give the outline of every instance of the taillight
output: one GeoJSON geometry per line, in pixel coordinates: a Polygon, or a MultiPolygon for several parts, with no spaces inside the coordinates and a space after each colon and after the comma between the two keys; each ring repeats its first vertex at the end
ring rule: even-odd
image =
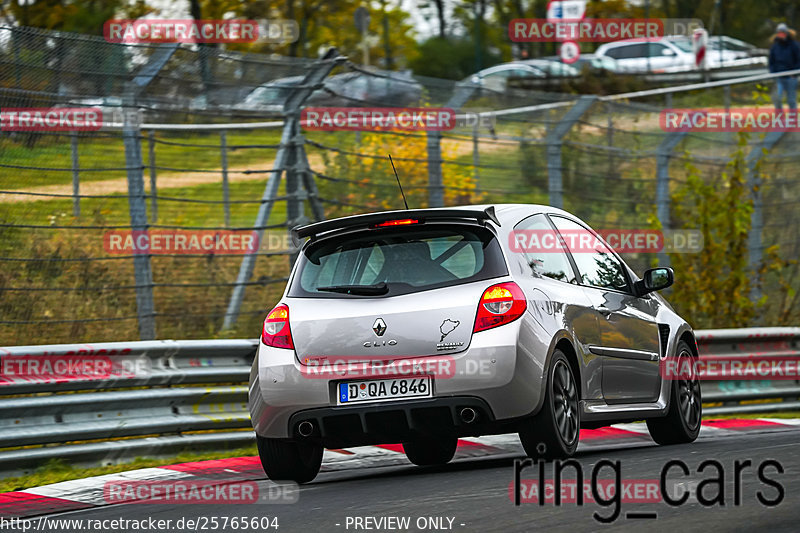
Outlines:
{"type": "Polygon", "coordinates": [[[479,304],[473,333],[489,329],[509,323],[519,318],[524,312],[527,306],[525,297],[519,286],[511,281],[491,286],[484,291],[479,304]]]}
{"type": "Polygon", "coordinates": [[[280,304],[269,313],[264,322],[262,332],[262,341],[265,345],[279,348],[294,349],[289,323],[289,308],[284,304],[280,304]]]}

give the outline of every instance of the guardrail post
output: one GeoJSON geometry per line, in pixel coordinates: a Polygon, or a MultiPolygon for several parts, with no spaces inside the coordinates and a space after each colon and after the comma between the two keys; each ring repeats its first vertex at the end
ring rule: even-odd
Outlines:
{"type": "Polygon", "coordinates": [[[223,196],[224,218],[224,223],[226,227],[230,227],[230,200],[229,191],[228,172],[227,149],[227,140],[226,131],[222,130],[220,133],[220,146],[221,164],[222,180],[223,196]]]}
{"type": "MultiPolygon", "coordinates": [[[[336,48],[331,48],[317,65],[308,72],[300,84],[300,88],[291,93],[284,105],[285,122],[280,144],[274,163],[274,167],[267,182],[253,229],[257,232],[258,242],[262,244],[265,227],[267,224],[277,195],[282,173],[287,167],[290,151],[294,150],[292,142],[299,130],[299,122],[300,108],[313,91],[339,62],[345,59],[337,53],[336,48]]],[[[237,320],[247,284],[252,275],[257,257],[257,249],[246,254],[242,261],[222,326],[223,330],[231,328],[237,320]]]]}
{"type": "MultiPolygon", "coordinates": [[[[141,155],[141,140],[139,124],[130,120],[136,114],[130,112],[135,109],[135,97],[130,91],[126,91],[124,106],[123,138],[127,171],[129,210],[130,212],[131,229],[134,235],[146,233],[148,229],[146,206],[146,196],[144,188],[143,175],[144,168],[141,155]]],[[[155,315],[153,295],[153,279],[149,253],[136,253],[134,257],[134,273],[136,289],[136,297],[140,339],[145,340],[156,339],[155,315]]]]}
{"type": "Polygon", "coordinates": [[[157,182],[156,163],[154,130],[150,130],[148,133],[148,150],[149,170],[151,205],[150,219],[152,223],[156,222],[158,217],[157,196],[157,182]]]}
{"type": "Polygon", "coordinates": [[[78,141],[77,132],[72,132],[70,136],[71,146],[72,177],[73,195],[73,217],[80,218],[80,195],[79,166],[78,141]]]}
{"type": "Polygon", "coordinates": [[[562,152],[563,137],[568,133],[571,128],[590,107],[597,100],[597,96],[591,95],[584,95],[579,98],[576,104],[567,111],[564,116],[547,134],[545,139],[547,156],[549,202],[552,207],[563,208],[562,152]]]}
{"type": "MultiPolygon", "coordinates": [[[[769,152],[781,139],[785,132],[781,131],[771,131],[766,134],[761,142],[757,144],[751,149],[746,158],[747,166],[747,185],[751,192],[753,203],[753,208],[751,214],[751,225],[748,240],[749,269],[754,279],[762,261],[763,251],[762,239],[763,217],[762,179],[760,173],[760,163],[765,153],[769,152]]],[[[762,296],[759,290],[754,284],[751,288],[750,296],[752,301],[757,301],[762,296]]]]}
{"type": "MultiPolygon", "coordinates": [[[[675,148],[686,135],[688,131],[670,132],[659,145],[656,152],[656,161],[657,165],[656,174],[656,198],[655,198],[657,213],[657,217],[661,225],[661,229],[662,233],[669,230],[671,226],[671,199],[669,187],[669,165],[672,154],[675,148]]],[[[659,266],[669,266],[669,258],[665,252],[661,251],[657,254],[659,266]]]]}
{"type": "MultiPolygon", "coordinates": [[[[442,207],[444,204],[444,188],[442,170],[441,141],[442,135],[440,131],[428,131],[427,136],[428,192],[428,207],[442,207]]],[[[455,113],[467,102],[474,92],[477,86],[470,84],[469,85],[457,84],[455,91],[445,106],[447,108],[452,109],[455,113]]]]}

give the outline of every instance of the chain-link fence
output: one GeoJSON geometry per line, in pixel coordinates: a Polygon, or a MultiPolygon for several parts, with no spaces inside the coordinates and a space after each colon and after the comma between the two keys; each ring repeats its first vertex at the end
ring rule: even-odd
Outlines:
{"type": "MultiPolygon", "coordinates": [[[[796,160],[800,155],[796,133],[750,135],[743,148],[737,134],[663,132],[658,113],[666,107],[752,106],[762,81],[608,98],[516,89],[500,91],[454,82],[365,69],[331,53],[313,61],[232,52],[210,47],[110,44],[101,39],[22,28],[0,28],[0,108],[100,108],[105,125],[95,131],[0,131],[0,335],[5,345],[172,337],[255,336],[265,313],[281,295],[295,249],[287,230],[306,221],[404,205],[387,155],[391,153],[411,207],[503,202],[561,205],[599,229],[656,227],[683,228],[686,222],[672,216],[674,192],[684,185],[694,166],[702,177],[719,176],[739,148],[748,152],[748,184],[758,191],[753,221],[762,228],[748,249],[754,265],[776,243],[784,257],[798,257],[800,188],[796,160]],[[448,131],[315,131],[300,125],[299,110],[304,105],[401,107],[445,106],[483,114],[491,121],[463,122],[448,131]],[[148,233],[215,238],[212,249],[166,247],[145,253],[125,245],[127,236],[148,233]],[[259,237],[258,248],[232,247],[253,231],[259,237]]],[[[795,294],[767,284],[764,290],[790,308],[795,294]]],[[[656,260],[650,253],[625,256],[638,272],[656,260]]],[[[796,264],[784,273],[797,287],[796,264]]],[[[797,311],[780,319],[796,322],[797,311]]]]}

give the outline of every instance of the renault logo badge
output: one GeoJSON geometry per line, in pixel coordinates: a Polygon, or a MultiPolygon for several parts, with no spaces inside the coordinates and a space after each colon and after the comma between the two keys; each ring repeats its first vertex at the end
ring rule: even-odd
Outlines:
{"type": "Polygon", "coordinates": [[[374,323],[372,328],[375,334],[379,337],[383,336],[387,328],[386,324],[382,318],[377,318],[374,323]]]}

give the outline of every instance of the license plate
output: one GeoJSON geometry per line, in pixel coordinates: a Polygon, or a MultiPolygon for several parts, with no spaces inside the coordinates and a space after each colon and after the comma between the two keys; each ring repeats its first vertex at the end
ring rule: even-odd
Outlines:
{"type": "Polygon", "coordinates": [[[403,378],[344,382],[339,384],[338,399],[338,404],[345,404],[370,401],[382,401],[401,398],[432,397],[431,377],[419,377],[417,378],[403,378]]]}

